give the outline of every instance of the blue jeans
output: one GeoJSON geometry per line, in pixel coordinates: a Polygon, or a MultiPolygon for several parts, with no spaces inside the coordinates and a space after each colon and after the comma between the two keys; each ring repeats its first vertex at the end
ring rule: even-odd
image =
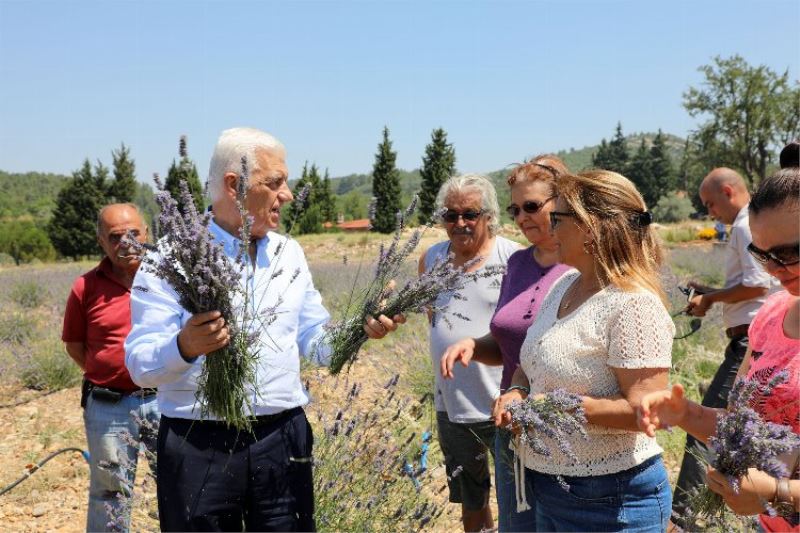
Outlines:
{"type": "Polygon", "coordinates": [[[498,508],[498,527],[500,532],[525,532],[536,531],[536,519],[533,494],[533,477],[526,475],[526,498],[532,508],[527,511],[518,513],[516,509],[516,496],[514,470],[513,464],[514,454],[509,448],[512,433],[504,429],[498,429],[495,442],[495,479],[498,508]]]}
{"type": "Polygon", "coordinates": [[[671,514],[671,491],[666,470],[660,455],[656,456],[635,467],[615,474],[586,477],[563,476],[563,480],[569,485],[569,490],[561,486],[557,477],[530,471],[526,472],[534,478],[537,526],[539,531],[604,531],[649,532],[665,531],[671,514]]]}
{"type": "MultiPolygon", "coordinates": [[[[157,434],[152,432],[152,427],[157,429],[160,416],[155,395],[144,398],[125,394],[119,402],[110,402],[96,399],[89,395],[84,412],[85,429],[90,457],[90,481],[86,531],[128,530],[130,525],[130,498],[132,494],[139,449],[131,445],[129,441],[141,443],[155,455],[157,434]],[[129,433],[133,439],[121,436],[125,432],[129,433]],[[150,424],[143,424],[139,421],[145,421],[150,424]]],[[[155,474],[155,466],[151,460],[150,469],[155,474]]]]}

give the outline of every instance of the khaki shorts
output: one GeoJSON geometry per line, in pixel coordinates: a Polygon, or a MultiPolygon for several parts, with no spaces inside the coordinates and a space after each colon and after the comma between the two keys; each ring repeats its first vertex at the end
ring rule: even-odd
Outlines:
{"type": "Polygon", "coordinates": [[[491,487],[489,457],[494,451],[496,428],[493,421],[470,423],[455,423],[450,421],[446,412],[437,412],[438,438],[444,456],[449,490],[449,501],[453,503],[461,503],[466,510],[475,511],[483,509],[489,503],[489,492],[491,487]]]}

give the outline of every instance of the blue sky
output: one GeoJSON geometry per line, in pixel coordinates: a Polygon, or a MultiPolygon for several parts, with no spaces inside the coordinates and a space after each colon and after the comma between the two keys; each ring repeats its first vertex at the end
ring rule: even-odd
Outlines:
{"type": "Polygon", "coordinates": [[[246,124],[272,132],[287,145],[290,173],[296,178],[305,159],[329,168],[333,176],[370,171],[383,125],[389,125],[400,168],[417,168],[433,127],[444,127],[455,146],[459,171],[491,171],[540,152],[594,144],[611,135],[618,119],[626,132],[662,130],[683,136],[697,124],[681,107],[682,92],[703,80],[696,67],[710,62],[713,56],[739,54],[752,64],[765,64],[796,79],[800,65],[800,3],[795,0],[737,1],[535,1],[519,2],[281,1],[22,1],[0,0],[0,170],[71,173],[85,157],[111,162],[110,152],[123,141],[131,147],[140,180],[147,181],[153,172],[164,174],[176,152],[180,134],[188,135],[190,153],[204,178],[213,145],[221,129],[246,124]]]}

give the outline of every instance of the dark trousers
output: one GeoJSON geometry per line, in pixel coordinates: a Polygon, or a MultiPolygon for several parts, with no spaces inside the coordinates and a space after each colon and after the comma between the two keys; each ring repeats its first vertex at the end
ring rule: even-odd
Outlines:
{"type": "Polygon", "coordinates": [[[314,531],[314,501],[311,457],[313,442],[312,432],[302,408],[286,411],[281,417],[256,425],[251,433],[228,428],[222,422],[196,421],[162,416],[158,439],[157,490],[160,524],[162,531],[314,531]]]}
{"type": "MultiPolygon", "coordinates": [[[[705,445],[690,435],[687,435],[685,450],[678,479],[673,498],[673,523],[688,531],[693,531],[697,529],[691,516],[694,515],[689,507],[693,493],[705,484],[705,475],[706,467],[700,457],[709,458],[709,453],[705,445]]],[[[712,381],[702,400],[702,405],[714,408],[723,408],[727,407],[728,396],[747,350],[748,336],[739,336],[731,339],[725,351],[724,360],[713,377],[712,381]]]]}

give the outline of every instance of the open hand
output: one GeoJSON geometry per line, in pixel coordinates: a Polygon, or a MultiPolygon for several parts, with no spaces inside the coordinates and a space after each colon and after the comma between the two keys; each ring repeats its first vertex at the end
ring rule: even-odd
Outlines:
{"type": "Polygon", "coordinates": [[[453,368],[456,361],[460,361],[462,366],[467,367],[473,357],[476,344],[474,338],[465,338],[453,344],[446,349],[440,360],[440,371],[443,378],[448,379],[454,379],[453,368]]]}
{"type": "Polygon", "coordinates": [[[219,311],[210,311],[193,315],[182,328],[178,336],[177,343],[181,356],[185,359],[193,359],[201,355],[210,353],[220,349],[227,345],[230,339],[229,332],[224,319],[219,311]]]}
{"type": "Polygon", "coordinates": [[[644,432],[650,437],[654,437],[656,430],[668,428],[681,423],[685,417],[688,409],[688,402],[684,396],[684,389],[682,385],[676,383],[671,390],[656,391],[645,395],[641,400],[640,405],[637,409],[637,424],[640,430],[644,432]]]}

